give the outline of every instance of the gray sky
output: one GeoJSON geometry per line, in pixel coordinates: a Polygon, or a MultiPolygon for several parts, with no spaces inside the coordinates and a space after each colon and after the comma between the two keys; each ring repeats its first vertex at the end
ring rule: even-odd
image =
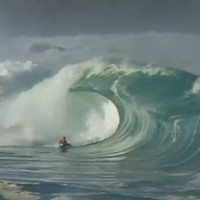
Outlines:
{"type": "MultiPolygon", "coordinates": [[[[200,74],[200,0],[0,0],[0,68],[6,68],[5,63],[9,63],[9,71],[13,62],[13,68],[16,67],[16,60],[25,63],[28,61],[41,67],[51,71],[56,71],[66,65],[84,61],[90,59],[107,56],[114,57],[121,57],[128,59],[149,63],[162,66],[170,66],[186,70],[191,72],[200,74]]],[[[0,73],[6,73],[0,70],[0,73]]]]}
{"type": "Polygon", "coordinates": [[[161,32],[170,32],[181,33],[200,34],[200,0],[0,0],[0,35],[7,36],[40,36],[44,37],[51,36],[58,36],[88,34],[121,33],[141,33],[150,31],[161,32]]]}

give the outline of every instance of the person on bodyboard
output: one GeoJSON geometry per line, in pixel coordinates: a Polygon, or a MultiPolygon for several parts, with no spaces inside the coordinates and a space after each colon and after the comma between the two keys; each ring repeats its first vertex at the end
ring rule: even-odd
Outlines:
{"type": "Polygon", "coordinates": [[[59,146],[61,147],[65,147],[70,146],[70,145],[66,139],[66,137],[65,137],[61,138],[61,140],[59,142],[59,146]]]}

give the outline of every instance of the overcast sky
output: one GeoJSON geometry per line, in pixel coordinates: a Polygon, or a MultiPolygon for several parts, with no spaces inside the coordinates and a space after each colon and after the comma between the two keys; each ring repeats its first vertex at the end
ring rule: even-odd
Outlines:
{"type": "Polygon", "coordinates": [[[0,62],[4,63],[8,60],[14,62],[18,61],[26,63],[28,60],[40,66],[52,69],[58,69],[65,65],[74,63],[103,56],[113,56],[129,58],[133,60],[146,62],[158,65],[167,65],[200,74],[200,58],[199,54],[200,50],[200,0],[0,0],[0,62]]]}
{"type": "Polygon", "coordinates": [[[83,34],[123,33],[139,33],[151,31],[160,32],[170,32],[183,33],[200,34],[200,0],[0,0],[0,34],[6,36],[41,36],[45,37],[50,36],[78,35],[83,34]]]}

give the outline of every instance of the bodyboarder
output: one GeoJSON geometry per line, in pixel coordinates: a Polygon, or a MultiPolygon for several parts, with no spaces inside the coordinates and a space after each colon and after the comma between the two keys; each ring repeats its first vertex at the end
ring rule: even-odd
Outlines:
{"type": "Polygon", "coordinates": [[[69,145],[70,145],[66,139],[66,137],[65,137],[61,138],[61,140],[59,142],[60,147],[65,147],[69,145]]]}

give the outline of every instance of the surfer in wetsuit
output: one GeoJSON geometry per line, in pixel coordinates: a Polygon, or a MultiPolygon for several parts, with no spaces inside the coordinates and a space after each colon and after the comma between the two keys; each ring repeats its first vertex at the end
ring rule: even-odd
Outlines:
{"type": "Polygon", "coordinates": [[[66,137],[64,137],[59,141],[59,145],[62,147],[66,147],[68,144],[69,146],[69,144],[66,139],[66,137]]]}

